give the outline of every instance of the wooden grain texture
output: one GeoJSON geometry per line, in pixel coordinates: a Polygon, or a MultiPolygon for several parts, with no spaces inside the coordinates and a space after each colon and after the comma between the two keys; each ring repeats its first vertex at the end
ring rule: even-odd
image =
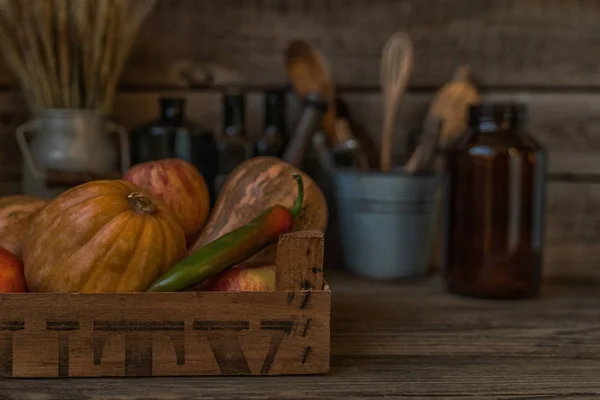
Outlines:
{"type": "MultiPolygon", "coordinates": [[[[409,32],[415,44],[415,70],[411,84],[415,86],[437,87],[447,80],[460,63],[471,63],[479,81],[487,86],[587,87],[600,85],[600,62],[595,56],[600,50],[597,21],[600,16],[600,4],[594,0],[404,0],[293,0],[161,0],[144,26],[124,73],[123,82],[125,86],[180,87],[235,84],[255,85],[281,85],[287,83],[282,54],[290,41],[299,38],[308,40],[322,52],[331,65],[333,77],[339,86],[364,87],[378,87],[379,60],[382,47],[389,36],[399,30],[409,32]]],[[[13,82],[4,67],[0,75],[0,85],[13,82]]]]}
{"type": "MultiPolygon", "coordinates": [[[[126,293],[87,294],[0,294],[0,377],[56,377],[257,375],[318,374],[328,372],[330,360],[330,311],[331,293],[329,289],[307,291],[299,289],[272,292],[238,292],[126,293]]],[[[292,246],[303,247],[298,241],[311,240],[314,236],[298,232],[287,237],[292,246]]],[[[282,269],[289,271],[303,263],[295,263],[282,269]]],[[[302,254],[310,264],[319,260],[302,254]]],[[[322,263],[315,266],[323,269],[322,263]]]]}
{"type": "Polygon", "coordinates": [[[415,70],[411,85],[435,87],[443,83],[460,63],[471,63],[481,84],[496,86],[587,86],[600,84],[600,63],[594,55],[599,51],[597,19],[600,15],[600,4],[593,0],[487,0],[483,1],[461,0],[329,0],[325,1],[305,0],[286,1],[272,0],[162,0],[144,28],[124,77],[124,84],[140,86],[155,85],[218,85],[236,83],[255,85],[280,85],[286,82],[282,54],[289,41],[300,38],[310,41],[322,52],[331,64],[333,77],[339,86],[379,87],[379,60],[382,47],[389,36],[399,30],[408,32],[415,42],[415,70]]]}
{"type": "Polygon", "coordinates": [[[564,182],[556,182],[548,185],[546,243],[544,255],[544,265],[554,276],[565,277],[576,275],[583,279],[597,280],[595,273],[600,270],[597,266],[600,265],[600,216],[597,205],[600,201],[600,184],[564,182]]]}
{"type": "Polygon", "coordinates": [[[308,290],[322,290],[324,285],[323,274],[324,240],[324,236],[322,231],[303,231],[296,233],[288,234],[280,236],[277,248],[277,266],[275,287],[277,291],[308,290]]]}
{"type": "Polygon", "coordinates": [[[583,283],[546,282],[538,299],[527,301],[487,301],[458,297],[444,293],[438,278],[430,278],[408,283],[373,283],[326,270],[326,276],[335,288],[332,304],[332,363],[330,373],[323,376],[267,377],[236,377],[45,380],[0,380],[0,398],[12,400],[115,399],[141,400],[202,399],[296,399],[308,400],[393,398],[406,399],[478,399],[485,400],[530,399],[594,399],[600,394],[600,347],[598,311],[600,304],[597,286],[583,283]]]}
{"type": "Polygon", "coordinates": [[[0,353],[1,377],[131,376],[200,375],[268,375],[322,373],[329,369],[329,311],[330,293],[326,291],[310,292],[228,293],[201,293],[74,295],[42,294],[0,295],[3,310],[0,319],[0,353]]]}

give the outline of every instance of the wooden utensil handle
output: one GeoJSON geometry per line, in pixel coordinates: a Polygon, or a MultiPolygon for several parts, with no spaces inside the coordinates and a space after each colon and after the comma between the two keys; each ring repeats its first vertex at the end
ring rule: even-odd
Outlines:
{"type": "Polygon", "coordinates": [[[395,126],[396,118],[396,107],[390,107],[385,111],[384,128],[382,138],[381,148],[380,163],[380,169],[384,172],[388,172],[391,168],[392,162],[391,157],[392,159],[393,135],[395,126]]]}
{"type": "Polygon", "coordinates": [[[410,175],[414,174],[420,169],[425,167],[429,163],[435,152],[443,124],[441,119],[436,117],[428,117],[424,126],[424,131],[419,144],[404,166],[404,170],[405,174],[410,175]]]}
{"type": "Polygon", "coordinates": [[[321,118],[322,122],[322,128],[326,136],[329,147],[333,147],[339,144],[340,142],[336,135],[336,110],[331,103],[321,118]]]}

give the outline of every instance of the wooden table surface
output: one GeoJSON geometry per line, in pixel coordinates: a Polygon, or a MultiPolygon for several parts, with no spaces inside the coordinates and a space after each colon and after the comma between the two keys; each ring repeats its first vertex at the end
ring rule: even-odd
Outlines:
{"type": "Polygon", "coordinates": [[[323,376],[260,377],[155,378],[36,380],[0,380],[0,399],[36,400],[57,399],[65,400],[74,399],[318,399],[416,398],[489,399],[590,399],[600,395],[600,290],[598,283],[586,280],[546,282],[540,297],[535,300],[506,302],[468,299],[446,294],[436,277],[404,284],[376,283],[367,282],[336,272],[327,277],[333,288],[332,321],[332,356],[330,374],[323,376]]]}

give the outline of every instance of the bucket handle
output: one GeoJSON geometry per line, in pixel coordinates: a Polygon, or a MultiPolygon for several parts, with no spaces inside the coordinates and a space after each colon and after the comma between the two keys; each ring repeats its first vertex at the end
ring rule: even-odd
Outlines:
{"type": "Polygon", "coordinates": [[[39,121],[33,120],[20,125],[17,129],[15,133],[17,142],[23,156],[25,163],[32,173],[37,179],[41,179],[45,178],[45,174],[38,168],[33,157],[26,139],[26,133],[35,131],[39,129],[39,121]]]}
{"type": "MultiPolygon", "coordinates": [[[[17,128],[15,133],[17,142],[23,156],[23,159],[35,178],[40,179],[44,179],[47,175],[39,169],[30,150],[26,137],[27,133],[39,130],[39,120],[32,120],[21,125],[17,128]]],[[[125,128],[119,125],[109,122],[108,127],[109,132],[118,134],[120,147],[121,157],[120,163],[121,165],[121,172],[124,173],[130,166],[130,156],[129,139],[127,131],[125,128]]]]}
{"type": "Polygon", "coordinates": [[[124,173],[128,170],[131,164],[130,155],[129,137],[126,129],[120,125],[108,121],[108,128],[109,132],[119,134],[119,139],[121,158],[120,162],[121,164],[121,172],[124,173]]]}

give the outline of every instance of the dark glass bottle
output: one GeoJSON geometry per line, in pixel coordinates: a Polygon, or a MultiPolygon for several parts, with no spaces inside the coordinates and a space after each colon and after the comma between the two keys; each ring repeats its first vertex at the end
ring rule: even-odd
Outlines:
{"type": "MultiPolygon", "coordinates": [[[[216,175],[218,157],[216,144],[212,131],[185,120],[185,110],[186,100],[182,98],[159,98],[160,106],[160,118],[131,131],[131,154],[132,164],[167,158],[180,158],[190,162],[197,167],[202,174],[210,190],[214,185],[214,179],[216,175]]],[[[211,197],[214,201],[214,193],[211,192],[211,197]]]]}
{"type": "Polygon", "coordinates": [[[223,132],[217,141],[217,146],[219,153],[219,163],[218,174],[215,180],[215,192],[218,194],[227,176],[240,164],[246,160],[254,156],[254,144],[250,139],[246,137],[245,116],[245,103],[243,94],[236,91],[230,91],[225,94],[223,107],[224,113],[224,117],[223,132]]]}
{"type": "Polygon", "coordinates": [[[450,180],[447,243],[444,271],[445,285],[450,292],[476,297],[513,299],[534,297],[538,293],[541,277],[544,228],[546,159],[543,149],[530,135],[523,131],[525,108],[522,104],[495,103],[472,106],[469,111],[469,130],[462,140],[450,146],[446,155],[448,173],[450,180]]]}
{"type": "Polygon", "coordinates": [[[285,129],[285,91],[274,90],[265,92],[265,118],[263,136],[256,142],[257,156],[265,156],[282,157],[287,141],[287,137],[285,129]]]}

